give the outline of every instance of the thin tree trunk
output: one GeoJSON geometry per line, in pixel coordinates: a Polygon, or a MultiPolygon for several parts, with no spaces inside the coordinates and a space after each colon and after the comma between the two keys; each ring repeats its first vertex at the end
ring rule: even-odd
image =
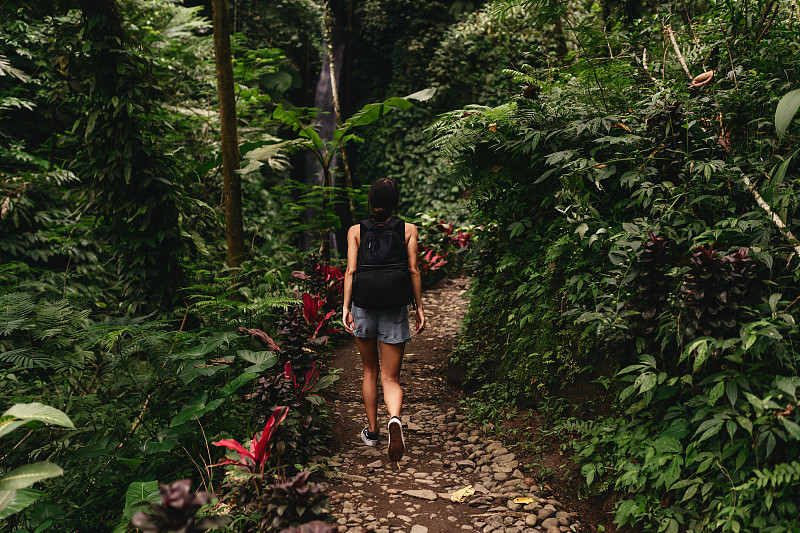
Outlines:
{"type": "Polygon", "coordinates": [[[789,243],[798,255],[800,257],[800,242],[793,234],[780,217],[773,211],[771,207],[758,192],[748,176],[742,174],[741,178],[749,191],[753,196],[757,203],[767,214],[773,223],[784,235],[789,243]]]}
{"type": "MultiPolygon", "coordinates": [[[[335,64],[333,40],[332,22],[330,12],[330,6],[326,4],[325,11],[325,15],[327,42],[327,46],[329,61],[330,76],[332,88],[332,96],[337,126],[342,126],[343,120],[339,98],[335,64]]],[[[348,190],[353,190],[353,185],[346,145],[341,145],[341,152],[344,169],[346,186],[348,190]]],[[[351,223],[355,222],[355,204],[352,194],[349,200],[351,223]]]]}
{"type": "Polygon", "coordinates": [[[240,266],[245,256],[241,194],[241,178],[236,172],[239,168],[239,158],[238,137],[230,42],[229,18],[227,0],[212,0],[213,14],[214,41],[220,113],[220,123],[222,146],[223,172],[223,192],[225,204],[225,214],[228,266],[234,268],[240,266]]]}

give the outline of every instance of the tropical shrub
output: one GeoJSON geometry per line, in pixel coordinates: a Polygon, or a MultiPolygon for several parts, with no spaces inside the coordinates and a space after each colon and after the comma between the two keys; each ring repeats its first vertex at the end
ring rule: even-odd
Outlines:
{"type": "Polygon", "coordinates": [[[754,3],[687,7],[692,26],[684,26],[666,6],[654,8],[667,38],[657,53],[650,37],[654,29],[645,19],[616,25],[613,31],[589,14],[571,13],[565,4],[525,1],[496,4],[536,7],[539,21],[558,19],[573,29],[578,46],[569,56],[547,58],[557,69],[532,64],[506,73],[518,82],[519,93],[498,107],[472,105],[443,115],[431,129],[435,144],[456,182],[469,191],[475,222],[486,228],[472,248],[475,278],[462,342],[450,360],[472,387],[499,381],[523,399],[561,393],[583,406],[573,411],[588,417],[587,382],[597,382],[594,407],[604,415],[592,422],[572,421],[589,491],[616,491],[616,523],[646,531],[789,531],[797,529],[796,506],[790,495],[797,482],[794,463],[800,434],[796,409],[798,243],[793,233],[797,223],[796,112],[782,99],[798,82],[797,44],[788,21],[779,24],[777,14],[788,8],[754,3]],[[746,9],[761,14],[747,22],[746,9]],[[610,398],[603,398],[601,384],[609,387],[610,398]]]}

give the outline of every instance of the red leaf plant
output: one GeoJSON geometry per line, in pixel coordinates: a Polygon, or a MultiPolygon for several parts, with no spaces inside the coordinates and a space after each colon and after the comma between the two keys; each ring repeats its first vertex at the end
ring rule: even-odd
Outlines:
{"type": "Polygon", "coordinates": [[[424,246],[421,267],[423,272],[427,272],[437,270],[447,264],[448,261],[442,256],[434,254],[433,250],[424,246]]]}
{"type": "Polygon", "coordinates": [[[342,281],[345,278],[340,268],[327,265],[320,265],[316,268],[321,271],[324,277],[326,283],[342,281]]]}
{"type": "Polygon", "coordinates": [[[235,464],[247,469],[252,473],[258,473],[263,476],[266,461],[270,455],[271,450],[270,445],[270,441],[277,427],[288,415],[289,407],[285,406],[279,406],[273,412],[260,435],[256,434],[250,444],[250,450],[245,449],[240,443],[233,439],[224,439],[212,443],[216,446],[226,447],[239,453],[240,457],[239,462],[226,458],[219,464],[223,465],[228,464],[235,464]]]}
{"type": "Polygon", "coordinates": [[[249,329],[240,327],[238,330],[240,332],[247,333],[254,336],[263,344],[271,350],[279,352],[280,348],[272,338],[263,331],[259,329],[249,329]]]}
{"type": "Polygon", "coordinates": [[[452,245],[459,249],[466,248],[471,240],[472,233],[465,233],[459,232],[451,237],[450,241],[452,245]]]}
{"type": "Polygon", "coordinates": [[[319,312],[327,300],[316,295],[313,296],[307,293],[302,294],[303,304],[303,314],[305,319],[308,324],[316,327],[312,338],[316,338],[320,330],[323,326],[335,313],[335,311],[330,311],[322,317],[319,312]]]}
{"type": "Polygon", "coordinates": [[[294,395],[298,400],[302,399],[303,395],[311,389],[317,382],[321,373],[322,365],[317,366],[318,362],[314,361],[311,368],[307,370],[304,379],[303,385],[300,387],[292,366],[288,360],[284,368],[284,378],[288,381],[292,383],[294,390],[294,395]]]}

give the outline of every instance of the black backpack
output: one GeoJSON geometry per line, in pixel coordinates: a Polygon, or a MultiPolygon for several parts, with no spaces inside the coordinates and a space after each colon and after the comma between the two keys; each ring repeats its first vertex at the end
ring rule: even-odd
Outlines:
{"type": "Polygon", "coordinates": [[[360,243],[357,255],[357,267],[353,277],[352,300],[355,305],[364,309],[383,310],[409,305],[414,300],[411,278],[408,268],[408,257],[405,241],[405,223],[402,219],[394,217],[385,222],[375,222],[371,220],[365,220],[360,222],[360,243]]]}

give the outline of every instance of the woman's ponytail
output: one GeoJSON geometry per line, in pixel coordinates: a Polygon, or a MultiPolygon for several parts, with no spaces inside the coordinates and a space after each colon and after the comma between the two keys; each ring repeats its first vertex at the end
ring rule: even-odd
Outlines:
{"type": "Polygon", "coordinates": [[[396,182],[389,178],[380,178],[371,185],[368,194],[368,200],[370,207],[370,219],[377,222],[382,222],[388,220],[397,206],[399,198],[399,191],[396,182]]]}

